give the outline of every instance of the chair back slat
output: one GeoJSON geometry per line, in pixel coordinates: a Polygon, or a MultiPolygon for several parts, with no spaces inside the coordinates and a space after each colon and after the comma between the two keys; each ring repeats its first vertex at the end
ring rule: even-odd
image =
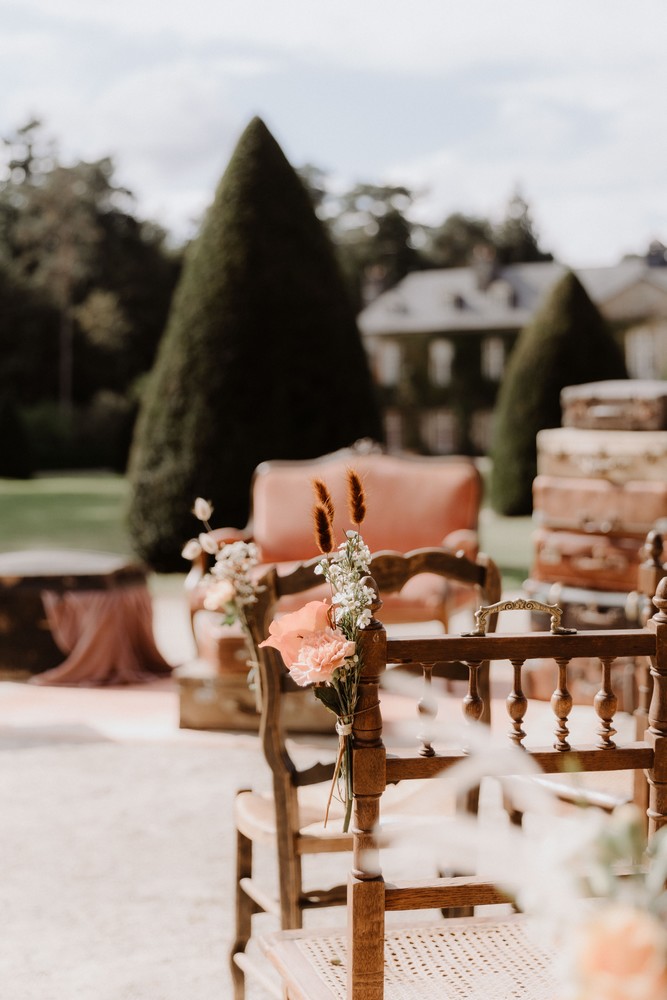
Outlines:
{"type": "MultiPolygon", "coordinates": [[[[550,660],[554,668],[554,689],[550,700],[554,718],[554,747],[560,754],[572,750],[570,727],[573,699],[568,686],[572,661],[581,656],[600,662],[600,687],[593,701],[598,723],[589,738],[597,741],[598,749],[613,749],[616,732],[614,720],[619,700],[612,686],[612,665],[619,656],[649,656],[655,649],[655,638],[649,630],[628,630],[584,632],[566,635],[550,633],[468,635],[387,639],[387,661],[409,667],[413,658],[425,679],[425,691],[416,708],[428,723],[437,720],[437,703],[431,693],[431,677],[437,665],[459,663],[467,675],[467,690],[461,702],[462,718],[472,722],[481,719],[486,707],[479,691],[478,678],[481,664],[496,660],[509,660],[512,666],[512,688],[506,700],[510,739],[517,747],[526,748],[528,700],[523,691],[523,672],[530,658],[539,656],[546,666],[550,660]]],[[[431,728],[426,735],[420,733],[418,754],[422,757],[433,757],[439,752],[433,741],[431,728]]]]}
{"type": "Polygon", "coordinates": [[[610,653],[614,656],[631,656],[650,655],[655,649],[655,644],[646,630],[636,629],[581,632],[571,635],[556,635],[546,632],[520,634],[514,633],[497,633],[480,636],[451,635],[425,638],[399,637],[389,639],[387,648],[389,663],[414,662],[446,662],[491,659],[503,660],[566,656],[570,659],[583,656],[596,657],[610,653]]]}

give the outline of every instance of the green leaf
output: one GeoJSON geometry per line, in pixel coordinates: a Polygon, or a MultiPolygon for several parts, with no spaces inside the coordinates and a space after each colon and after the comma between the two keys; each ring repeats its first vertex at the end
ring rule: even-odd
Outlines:
{"type": "Polygon", "coordinates": [[[334,689],[326,685],[320,685],[313,688],[315,697],[322,702],[325,707],[337,716],[340,714],[341,707],[339,698],[334,689]]]}

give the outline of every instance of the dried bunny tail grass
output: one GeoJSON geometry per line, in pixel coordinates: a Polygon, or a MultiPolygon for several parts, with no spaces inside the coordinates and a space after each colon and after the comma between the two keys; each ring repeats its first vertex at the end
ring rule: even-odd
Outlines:
{"type": "Polygon", "coordinates": [[[366,515],[366,499],[364,489],[359,475],[353,469],[348,469],[347,474],[349,515],[353,523],[358,526],[362,524],[366,515]]]}
{"type": "Polygon", "coordinates": [[[325,483],[321,480],[317,479],[313,479],[312,483],[315,494],[319,504],[323,507],[327,514],[330,524],[330,529],[333,525],[335,510],[331,495],[325,483]]]}
{"type": "Polygon", "coordinates": [[[316,540],[319,548],[322,553],[326,555],[332,551],[333,547],[332,529],[328,511],[322,505],[318,504],[313,508],[313,516],[316,540]]]}

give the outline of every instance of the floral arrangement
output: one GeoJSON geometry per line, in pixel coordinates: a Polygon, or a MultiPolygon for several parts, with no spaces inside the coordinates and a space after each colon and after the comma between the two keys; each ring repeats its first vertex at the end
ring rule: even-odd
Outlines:
{"type": "Polygon", "coordinates": [[[343,831],[349,829],[352,801],[351,736],[353,719],[357,703],[361,664],[357,646],[358,632],[370,623],[375,592],[366,582],[370,571],[370,552],[359,531],[366,514],[366,502],[362,483],[356,472],[349,470],[347,479],[349,516],[356,529],[347,531],[345,539],[334,552],[334,506],[329,490],[320,479],[313,482],[316,499],[313,514],[316,541],[323,558],[314,570],[330,585],[331,601],[310,601],[299,611],[279,617],[270,624],[269,637],[259,646],[271,646],[279,651],[292,678],[301,686],[313,685],[314,694],[336,717],[336,728],[339,738],[339,749],[332,788],[337,787],[345,808],[343,831]]]}
{"type": "Polygon", "coordinates": [[[255,581],[253,571],[260,561],[256,544],[241,540],[220,543],[213,535],[210,523],[214,508],[210,502],[198,496],[192,511],[196,518],[201,521],[205,530],[185,544],[181,556],[192,561],[204,552],[215,557],[215,562],[202,582],[205,589],[203,604],[207,610],[221,613],[223,624],[230,625],[238,622],[243,630],[248,648],[251,678],[256,666],[256,653],[253,639],[244,610],[256,601],[260,589],[255,581]]]}
{"type": "MultiPolygon", "coordinates": [[[[621,805],[611,814],[587,804],[583,787],[581,806],[565,809],[554,788],[531,781],[542,773],[526,754],[481,726],[466,726],[469,753],[464,762],[448,770],[419,801],[420,845],[424,856],[431,855],[438,868],[453,867],[462,871],[478,871],[501,888],[527,918],[527,929],[541,950],[553,957],[554,1000],[667,1000],[667,826],[646,841],[645,814],[634,804],[621,805]],[[521,827],[508,822],[504,811],[488,822],[462,812],[447,816],[444,805],[494,775],[502,779],[503,792],[524,817],[521,827]]],[[[414,818],[409,816],[404,827],[392,827],[392,842],[414,845],[414,818]]],[[[442,723],[441,737],[459,745],[464,731],[463,724],[442,723]]]]}
{"type": "Polygon", "coordinates": [[[634,805],[620,809],[602,824],[597,835],[590,843],[584,859],[587,863],[581,882],[583,897],[592,899],[590,907],[584,903],[574,934],[569,935],[567,979],[573,1000],[667,1000],[667,893],[664,888],[667,875],[667,831],[661,831],[647,844],[640,812],[634,805]]]}

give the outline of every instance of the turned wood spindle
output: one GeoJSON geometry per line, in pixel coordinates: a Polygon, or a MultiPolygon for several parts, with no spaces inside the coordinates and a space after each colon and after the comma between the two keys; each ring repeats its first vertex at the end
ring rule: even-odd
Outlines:
{"type": "Polygon", "coordinates": [[[385,787],[385,762],[386,754],[382,739],[382,720],[379,701],[379,684],[381,676],[386,667],[386,633],[382,624],[374,616],[381,605],[375,581],[367,577],[362,581],[376,592],[376,598],[371,607],[373,617],[369,625],[358,634],[358,650],[361,661],[361,671],[358,688],[358,696],[352,731],[353,746],[352,761],[354,788],[353,819],[353,864],[352,875],[362,881],[371,881],[377,879],[380,872],[379,851],[375,833],[380,819],[379,802],[385,787]],[[360,785],[354,768],[354,757],[360,747],[364,747],[366,753],[375,755],[376,763],[371,779],[360,785]]]}
{"type": "Polygon", "coordinates": [[[468,661],[467,664],[469,673],[468,690],[463,700],[463,711],[465,719],[468,721],[478,722],[483,714],[484,708],[484,703],[479,693],[478,680],[479,667],[482,661],[468,661]]]}
{"type": "Polygon", "coordinates": [[[567,739],[569,732],[567,722],[574,702],[567,686],[567,667],[569,663],[569,658],[557,657],[556,661],[558,669],[558,678],[557,687],[551,697],[550,703],[558,724],[555,730],[556,740],[553,745],[558,751],[566,751],[572,749],[567,739]]]}
{"type": "Polygon", "coordinates": [[[647,734],[655,748],[655,764],[647,773],[649,784],[649,806],[647,813],[649,820],[649,835],[667,824],[667,757],[661,743],[667,738],[667,576],[658,583],[653,603],[658,610],[648,622],[648,627],[656,632],[656,655],[651,658],[651,675],[653,686],[648,713],[649,728],[647,734]]]}
{"type": "Polygon", "coordinates": [[[594,708],[600,720],[600,726],[597,731],[599,738],[598,747],[603,748],[614,748],[616,745],[612,737],[617,733],[612,724],[618,705],[618,700],[612,688],[611,681],[611,669],[614,657],[601,657],[602,675],[601,689],[596,693],[594,700],[594,708]]]}
{"type": "Polygon", "coordinates": [[[418,736],[420,743],[420,756],[429,757],[435,756],[435,751],[432,745],[432,727],[428,724],[436,718],[438,709],[437,702],[432,693],[432,681],[433,663],[429,664],[421,664],[424,684],[423,694],[417,706],[417,710],[425,728],[418,736]]]}
{"type": "Polygon", "coordinates": [[[512,725],[509,736],[513,743],[523,749],[523,743],[526,733],[523,728],[523,723],[528,703],[527,699],[522,690],[522,673],[523,659],[511,659],[513,670],[513,688],[506,700],[507,709],[512,725]]]}

